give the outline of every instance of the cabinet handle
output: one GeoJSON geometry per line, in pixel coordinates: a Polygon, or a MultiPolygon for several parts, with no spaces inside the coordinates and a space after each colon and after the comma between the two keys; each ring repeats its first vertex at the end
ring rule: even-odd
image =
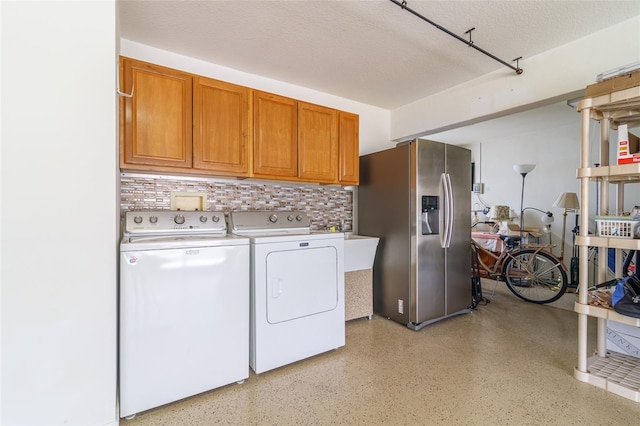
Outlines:
{"type": "Polygon", "coordinates": [[[132,87],[131,94],[128,94],[119,90],[119,87],[116,88],[116,93],[120,96],[126,97],[128,98],[132,98],[134,93],[134,87],[132,87]]]}
{"type": "Polygon", "coordinates": [[[134,93],[135,86],[132,86],[131,94],[128,94],[124,92],[120,91],[120,83],[119,85],[120,79],[120,74],[118,71],[117,76],[117,80],[116,85],[117,83],[116,92],[119,96],[127,97],[128,98],[132,98],[134,93]]]}

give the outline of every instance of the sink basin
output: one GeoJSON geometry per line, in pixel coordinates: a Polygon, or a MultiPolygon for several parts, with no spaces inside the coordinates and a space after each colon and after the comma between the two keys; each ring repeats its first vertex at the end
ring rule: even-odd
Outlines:
{"type": "Polygon", "coordinates": [[[345,234],[344,249],[344,268],[345,272],[349,272],[359,270],[372,269],[376,250],[379,241],[379,237],[374,237],[350,234],[345,234]]]}

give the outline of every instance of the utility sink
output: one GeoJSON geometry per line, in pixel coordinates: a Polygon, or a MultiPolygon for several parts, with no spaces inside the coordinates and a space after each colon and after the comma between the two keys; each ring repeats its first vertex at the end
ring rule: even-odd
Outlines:
{"type": "Polygon", "coordinates": [[[345,272],[349,272],[359,270],[373,269],[374,258],[379,240],[379,237],[374,237],[350,234],[345,234],[344,249],[344,268],[345,272]]]}

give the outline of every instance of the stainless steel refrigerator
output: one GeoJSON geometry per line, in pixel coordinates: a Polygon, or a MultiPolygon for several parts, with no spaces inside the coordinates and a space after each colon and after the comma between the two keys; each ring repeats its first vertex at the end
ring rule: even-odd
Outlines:
{"type": "Polygon", "coordinates": [[[374,312],[417,330],[428,324],[454,315],[468,312],[471,305],[471,230],[471,154],[468,149],[432,141],[418,139],[410,142],[402,143],[394,148],[360,157],[360,185],[358,189],[358,234],[380,237],[374,265],[374,312]]]}

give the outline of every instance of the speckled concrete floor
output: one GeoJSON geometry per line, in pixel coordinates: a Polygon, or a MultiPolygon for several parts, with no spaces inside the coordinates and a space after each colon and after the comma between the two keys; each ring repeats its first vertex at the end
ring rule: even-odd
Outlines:
{"type": "Polygon", "coordinates": [[[491,297],[491,303],[470,313],[432,324],[417,332],[376,315],[372,320],[360,319],[346,323],[346,347],[259,375],[252,374],[243,384],[234,384],[139,414],[132,420],[120,420],[123,426],[166,425],[537,425],[637,425],[640,418],[640,404],[612,394],[574,379],[572,374],[577,358],[577,315],[569,310],[521,302],[512,295],[499,290],[491,297]]]}

